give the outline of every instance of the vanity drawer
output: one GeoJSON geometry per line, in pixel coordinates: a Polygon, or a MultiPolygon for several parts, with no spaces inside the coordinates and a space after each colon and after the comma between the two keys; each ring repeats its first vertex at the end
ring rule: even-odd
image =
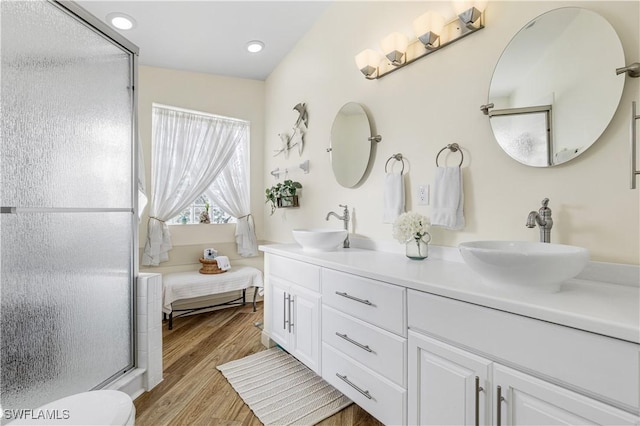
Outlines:
{"type": "Polygon", "coordinates": [[[640,406],[640,345],[560,325],[409,289],[408,315],[409,327],[426,332],[443,340],[474,351],[480,355],[516,369],[520,369],[547,381],[570,389],[615,406],[636,412],[640,406]]]}
{"type": "Polygon", "coordinates": [[[269,270],[269,274],[296,284],[316,292],[320,292],[320,267],[307,263],[275,255],[268,254],[269,270]]]}
{"type": "Polygon", "coordinates": [[[369,413],[386,425],[399,425],[406,424],[406,391],[389,381],[371,371],[360,366],[327,344],[323,343],[322,372],[322,377],[328,382],[369,413]]]}
{"type": "Polygon", "coordinates": [[[405,339],[323,305],[322,314],[322,340],[336,349],[396,383],[402,387],[406,387],[406,379],[405,364],[407,343],[405,339]]]}
{"type": "Polygon", "coordinates": [[[405,296],[406,292],[405,288],[358,276],[323,268],[322,273],[323,303],[348,314],[380,327],[386,330],[402,336],[406,336],[405,296]]]}

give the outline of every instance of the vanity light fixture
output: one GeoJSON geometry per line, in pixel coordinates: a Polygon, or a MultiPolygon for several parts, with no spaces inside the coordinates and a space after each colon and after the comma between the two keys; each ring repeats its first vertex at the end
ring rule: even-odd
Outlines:
{"type": "Polygon", "coordinates": [[[440,46],[440,34],[441,34],[445,24],[444,17],[438,13],[432,11],[428,11],[413,21],[413,27],[416,37],[424,44],[426,48],[431,50],[440,46]]]}
{"type": "Polygon", "coordinates": [[[136,25],[135,19],[128,15],[120,12],[114,12],[107,15],[107,22],[113,27],[120,30],[128,30],[133,29],[136,25]]]}
{"type": "Polygon", "coordinates": [[[381,41],[381,46],[386,59],[372,49],[363,50],[355,58],[358,68],[367,79],[378,79],[475,32],[484,28],[484,9],[488,0],[463,1],[457,0],[453,2],[456,10],[462,10],[455,19],[448,22],[439,14],[429,11],[414,20],[413,27],[417,39],[410,42],[404,34],[396,32],[390,34],[381,41]]]}
{"type": "Polygon", "coordinates": [[[360,70],[365,76],[368,79],[373,79],[377,78],[378,65],[379,65],[382,59],[380,53],[372,49],[366,49],[361,52],[355,57],[356,64],[360,70]]]}
{"type": "Polygon", "coordinates": [[[406,54],[409,41],[407,35],[397,32],[395,32],[388,35],[381,40],[381,45],[384,55],[388,58],[392,65],[397,66],[403,65],[406,61],[405,53],[406,54]]]}
{"type": "Polygon", "coordinates": [[[469,28],[476,28],[478,24],[478,21],[481,17],[487,4],[487,0],[454,0],[453,3],[455,11],[462,23],[469,28]]]}

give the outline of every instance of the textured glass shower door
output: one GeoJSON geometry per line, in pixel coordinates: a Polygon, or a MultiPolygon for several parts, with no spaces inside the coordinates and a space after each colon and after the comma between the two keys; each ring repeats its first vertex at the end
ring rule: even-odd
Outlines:
{"type": "Polygon", "coordinates": [[[0,324],[1,368],[0,399],[3,409],[29,409],[68,395],[93,389],[133,367],[133,280],[135,265],[133,258],[137,229],[134,195],[134,99],[133,92],[134,60],[132,52],[117,44],[60,5],[46,1],[1,1],[1,105],[2,111],[0,159],[0,324]]]}

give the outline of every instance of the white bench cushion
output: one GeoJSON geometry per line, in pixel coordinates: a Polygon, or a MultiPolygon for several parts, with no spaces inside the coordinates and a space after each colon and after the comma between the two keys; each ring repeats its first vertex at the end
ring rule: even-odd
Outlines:
{"type": "Polygon", "coordinates": [[[263,287],[263,283],[262,272],[257,268],[246,266],[234,267],[226,272],[218,274],[202,274],[196,271],[173,273],[163,275],[163,312],[168,314],[172,312],[172,303],[177,300],[224,293],[232,291],[245,289],[251,287],[263,287]]]}

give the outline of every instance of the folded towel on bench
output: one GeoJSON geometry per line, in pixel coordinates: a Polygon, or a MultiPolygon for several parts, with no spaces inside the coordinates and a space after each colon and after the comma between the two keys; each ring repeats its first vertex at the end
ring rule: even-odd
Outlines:
{"type": "Polygon", "coordinates": [[[231,267],[229,259],[227,256],[216,256],[215,259],[217,262],[218,268],[219,268],[225,271],[229,270],[231,267]]]}

